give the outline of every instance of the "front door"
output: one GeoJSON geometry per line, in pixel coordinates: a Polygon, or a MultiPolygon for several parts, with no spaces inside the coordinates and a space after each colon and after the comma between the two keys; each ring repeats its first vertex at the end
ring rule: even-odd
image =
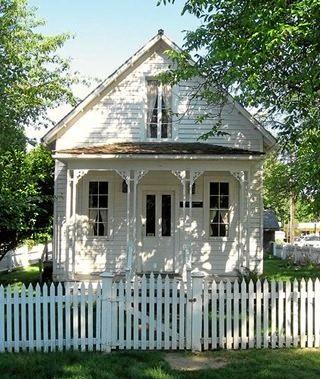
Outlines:
{"type": "Polygon", "coordinates": [[[156,271],[169,272],[174,271],[175,231],[175,200],[175,191],[156,190],[142,191],[141,224],[141,235],[142,233],[140,256],[141,271],[145,272],[152,271],[156,271]]]}

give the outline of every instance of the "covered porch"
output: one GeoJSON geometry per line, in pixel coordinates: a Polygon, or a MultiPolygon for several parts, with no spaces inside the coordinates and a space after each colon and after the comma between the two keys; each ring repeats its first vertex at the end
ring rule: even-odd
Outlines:
{"type": "Polygon", "coordinates": [[[55,221],[54,249],[57,279],[61,280],[59,272],[68,272],[68,280],[95,280],[103,270],[112,271],[120,277],[155,273],[184,278],[194,268],[205,271],[209,275],[232,276],[234,269],[247,264],[250,240],[248,225],[250,195],[249,182],[253,165],[257,165],[259,156],[254,154],[183,154],[162,154],[156,151],[152,154],[94,153],[76,151],[56,152],[55,158],[61,160],[66,168],[65,217],[55,221]],[[214,196],[210,192],[210,184],[217,182],[229,183],[229,203],[225,212],[228,216],[224,233],[222,223],[213,226],[214,196]],[[97,209],[91,209],[90,204],[92,198],[102,198],[108,196],[108,206],[97,215],[97,209]],[[108,182],[108,194],[96,193],[94,188],[108,182]],[[225,266],[219,270],[214,268],[216,263],[225,266]],[[95,216],[94,227],[90,215],[92,211],[95,216]],[[89,257],[96,265],[89,265],[89,257]]]}

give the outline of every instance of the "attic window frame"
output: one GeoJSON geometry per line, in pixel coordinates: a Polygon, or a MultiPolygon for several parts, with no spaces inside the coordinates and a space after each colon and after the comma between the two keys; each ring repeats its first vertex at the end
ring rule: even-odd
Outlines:
{"type": "MultiPolygon", "coordinates": [[[[152,77],[146,77],[147,101],[146,124],[146,140],[151,141],[169,141],[173,139],[173,135],[172,120],[171,114],[168,115],[167,132],[167,137],[162,137],[162,105],[163,96],[166,94],[163,84],[156,79],[152,77]],[[150,115],[149,111],[148,100],[148,88],[149,82],[153,82],[157,82],[157,137],[150,137],[150,126],[152,123],[149,116],[150,115]]],[[[171,110],[172,106],[172,88],[168,85],[169,89],[168,104],[168,109],[171,110]]],[[[165,110],[166,108],[166,104],[165,102],[165,110]]]]}

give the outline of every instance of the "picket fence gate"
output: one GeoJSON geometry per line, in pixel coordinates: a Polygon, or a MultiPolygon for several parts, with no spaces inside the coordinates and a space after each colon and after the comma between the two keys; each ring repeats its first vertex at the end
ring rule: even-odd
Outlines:
{"type": "Polygon", "coordinates": [[[115,349],[169,350],[188,349],[195,351],[222,348],[231,349],[297,347],[319,347],[320,319],[320,286],[319,279],[288,282],[263,281],[251,282],[210,281],[199,273],[192,274],[186,282],[154,275],[139,277],[132,281],[114,281],[111,274],[103,272],[101,282],[95,285],[86,283],[40,285],[18,288],[0,287],[0,351],[53,351],[57,350],[108,351],[115,349]]]}

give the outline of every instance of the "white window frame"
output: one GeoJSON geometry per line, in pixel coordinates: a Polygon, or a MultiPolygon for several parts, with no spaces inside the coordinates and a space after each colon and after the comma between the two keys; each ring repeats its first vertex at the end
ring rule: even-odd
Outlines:
{"type": "Polygon", "coordinates": [[[203,212],[205,238],[209,241],[235,241],[237,238],[237,222],[236,217],[237,213],[236,209],[237,205],[237,200],[236,191],[235,180],[228,175],[220,174],[216,175],[204,176],[204,214],[203,212]],[[210,236],[210,221],[209,223],[210,216],[210,182],[224,182],[229,183],[229,207],[228,209],[229,213],[228,236],[210,236]]]}
{"type": "MultiPolygon", "coordinates": [[[[146,77],[146,106],[145,129],[145,137],[146,141],[154,142],[157,141],[172,141],[173,139],[173,116],[171,115],[170,129],[171,133],[171,137],[163,138],[161,136],[161,127],[162,105],[161,100],[163,92],[163,85],[161,82],[158,86],[158,100],[157,105],[158,103],[157,113],[158,117],[157,118],[157,136],[156,138],[152,138],[148,136],[149,132],[148,130],[149,126],[148,113],[148,95],[147,97],[148,89],[147,91],[149,81],[156,81],[158,80],[152,77],[146,77]]],[[[174,108],[173,107],[173,87],[171,87],[171,102],[169,105],[170,109],[174,108]]]]}
{"type": "Polygon", "coordinates": [[[108,226],[107,235],[103,236],[96,236],[88,234],[87,239],[92,240],[102,240],[104,241],[113,239],[114,229],[114,192],[115,194],[114,188],[115,184],[114,175],[111,173],[102,174],[96,173],[98,174],[90,173],[84,179],[83,186],[82,209],[82,213],[87,216],[89,222],[89,182],[100,181],[104,181],[108,182],[108,226]]]}

